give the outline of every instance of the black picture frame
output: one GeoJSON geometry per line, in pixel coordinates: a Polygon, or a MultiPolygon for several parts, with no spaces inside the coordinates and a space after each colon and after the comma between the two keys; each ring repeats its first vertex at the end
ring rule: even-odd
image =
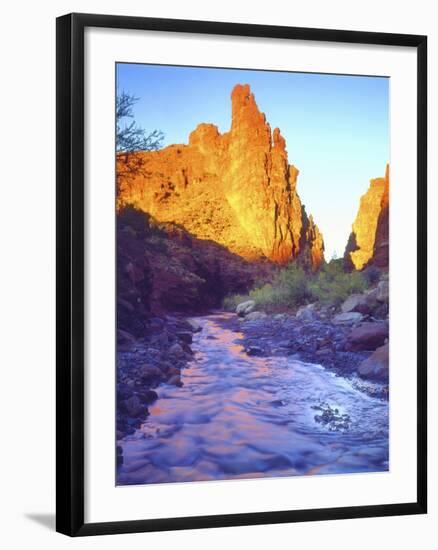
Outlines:
{"type": "Polygon", "coordinates": [[[426,370],[427,330],[427,246],[426,170],[427,162],[427,36],[303,28],[275,26],[73,13],[57,18],[57,101],[56,105],[57,125],[57,327],[56,341],[57,347],[57,421],[56,530],[70,536],[77,536],[264,524],[415,514],[427,513],[427,374],[426,370]],[[417,497],[415,502],[405,503],[287,511],[170,518],[98,523],[84,523],[84,200],[84,31],[86,27],[98,27],[254,37],[264,37],[297,40],[400,46],[415,48],[417,53],[417,198],[417,230],[418,240],[417,273],[418,277],[417,298],[418,302],[417,333],[417,412],[418,416],[417,445],[417,497]]]}

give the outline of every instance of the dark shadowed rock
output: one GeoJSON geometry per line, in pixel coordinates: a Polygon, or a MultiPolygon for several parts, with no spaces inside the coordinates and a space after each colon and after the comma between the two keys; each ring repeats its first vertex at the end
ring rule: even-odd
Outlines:
{"type": "Polygon", "coordinates": [[[161,379],[162,375],[162,371],[157,366],[150,364],[145,364],[141,366],[140,374],[142,379],[149,382],[161,379]]]}
{"type": "Polygon", "coordinates": [[[347,338],[346,349],[351,351],[374,350],[378,347],[384,344],[385,341],[389,334],[389,328],[387,322],[367,322],[351,330],[347,338]]]}
{"type": "Polygon", "coordinates": [[[169,352],[170,355],[176,358],[180,358],[184,357],[184,352],[183,348],[180,344],[176,343],[170,347],[169,352]]]}
{"type": "Polygon", "coordinates": [[[249,346],[246,351],[247,354],[251,356],[259,356],[263,354],[263,350],[261,347],[257,346],[249,346]]]}
{"type": "Polygon", "coordinates": [[[385,344],[374,351],[374,353],[360,364],[358,369],[358,373],[361,378],[383,382],[387,382],[389,377],[389,344],[385,344]]]}
{"type": "Polygon", "coordinates": [[[169,336],[166,330],[156,335],[152,340],[152,342],[159,347],[166,346],[169,344],[169,336]]]}
{"type": "Polygon", "coordinates": [[[127,412],[129,416],[134,417],[139,415],[143,410],[143,406],[140,399],[137,395],[134,395],[128,399],[124,402],[126,411],[127,412]]]}
{"type": "Polygon", "coordinates": [[[169,326],[169,320],[158,317],[167,312],[201,313],[219,306],[226,295],[246,293],[258,277],[266,277],[272,270],[272,264],[250,262],[212,241],[197,239],[183,228],[169,222],[160,223],[148,214],[125,206],[117,215],[117,294],[119,301],[117,309],[117,328],[128,333],[127,339],[121,331],[118,341],[127,346],[132,345],[130,335],[137,339],[159,334],[166,329],[172,337],[176,331],[187,331],[200,330],[182,319],[170,321],[174,326],[169,326]]]}
{"type": "Polygon", "coordinates": [[[182,386],[182,384],[180,374],[174,374],[168,379],[167,383],[173,385],[178,386],[182,386]]]}
{"type": "Polygon", "coordinates": [[[179,332],[175,335],[179,338],[178,339],[186,343],[187,344],[191,344],[193,340],[193,337],[191,332],[185,331],[183,332],[179,332]]]}
{"type": "Polygon", "coordinates": [[[123,450],[121,446],[117,446],[117,466],[119,466],[123,464],[123,450]]]}
{"type": "Polygon", "coordinates": [[[379,282],[377,289],[377,299],[379,302],[388,303],[389,299],[389,281],[387,280],[383,280],[379,282]]]}
{"type": "Polygon", "coordinates": [[[178,375],[180,374],[180,370],[178,367],[172,366],[168,369],[168,370],[167,374],[169,378],[173,376],[174,375],[178,375]]]}
{"type": "Polygon", "coordinates": [[[158,397],[158,394],[153,390],[147,390],[138,395],[143,402],[144,403],[148,405],[153,403],[154,402],[155,402],[158,397]]]}

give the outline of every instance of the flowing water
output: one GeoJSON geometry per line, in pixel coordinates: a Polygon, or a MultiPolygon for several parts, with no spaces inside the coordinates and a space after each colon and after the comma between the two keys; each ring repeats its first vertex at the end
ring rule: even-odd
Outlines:
{"type": "Polygon", "coordinates": [[[123,441],[124,464],[118,470],[118,484],[135,484],[282,476],[388,471],[388,403],[369,396],[355,389],[350,382],[314,364],[306,364],[290,358],[274,357],[267,358],[248,356],[237,341],[242,335],[223,326],[228,314],[219,314],[195,319],[203,328],[193,339],[194,360],[182,372],[183,388],[163,384],[156,390],[160,398],[149,408],[150,414],[143,426],[123,441]]]}

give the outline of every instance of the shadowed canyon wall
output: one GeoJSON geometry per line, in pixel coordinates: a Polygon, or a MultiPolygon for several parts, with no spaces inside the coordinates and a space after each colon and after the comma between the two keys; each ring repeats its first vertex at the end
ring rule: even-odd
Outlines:
{"type": "Polygon", "coordinates": [[[374,265],[381,268],[388,268],[389,264],[389,165],[387,165],[385,176],[370,180],[370,186],[366,193],[361,197],[359,209],[345,250],[344,261],[347,268],[360,270],[370,265],[374,265]]]}
{"type": "Polygon", "coordinates": [[[272,133],[264,114],[260,112],[248,85],[236,85],[232,92],[232,120],[230,132],[220,134],[217,127],[211,124],[201,124],[190,134],[188,145],[172,145],[158,151],[137,153],[128,157],[118,156],[118,209],[130,205],[153,216],[159,221],[178,224],[199,239],[213,241],[224,246],[233,253],[251,261],[266,258],[281,265],[295,258],[315,270],[324,259],[323,237],[311,217],[307,215],[296,190],[298,170],[288,162],[285,140],[277,127],[272,133]],[[134,163],[133,169],[129,170],[127,163],[134,163]],[[142,167],[135,170],[137,164],[142,167]]]}
{"type": "Polygon", "coordinates": [[[190,313],[201,313],[220,306],[224,297],[230,294],[246,293],[253,286],[258,278],[268,280],[272,273],[273,263],[251,263],[220,245],[211,241],[197,239],[178,226],[170,223],[159,223],[149,215],[128,206],[119,211],[117,218],[117,304],[118,330],[136,337],[143,334],[148,317],[170,311],[190,313]]]}

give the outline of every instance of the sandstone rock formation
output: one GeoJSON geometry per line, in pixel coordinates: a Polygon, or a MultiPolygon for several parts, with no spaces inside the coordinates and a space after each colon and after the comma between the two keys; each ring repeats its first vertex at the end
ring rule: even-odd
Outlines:
{"type": "Polygon", "coordinates": [[[371,180],[369,189],[361,198],[358,212],[345,250],[344,261],[347,268],[363,269],[371,264],[381,268],[388,268],[389,262],[389,164],[384,177],[371,180]]]}
{"type": "Polygon", "coordinates": [[[131,173],[130,178],[118,178],[118,208],[130,205],[155,217],[158,221],[176,223],[199,239],[217,242],[247,260],[266,258],[281,265],[297,258],[314,270],[323,260],[323,238],[312,218],[307,216],[296,189],[298,170],[288,162],[285,141],[278,128],[272,132],[264,114],[260,112],[248,85],[236,85],[232,92],[232,121],[230,131],[221,135],[214,124],[201,124],[190,134],[188,145],[172,145],[158,151],[137,153],[137,158],[118,157],[118,173],[131,173]],[[138,162],[140,156],[143,169],[136,172],[127,170],[123,163],[138,162]]]}
{"type": "Polygon", "coordinates": [[[324,243],[322,234],[316,224],[314,223],[312,215],[307,216],[304,207],[302,207],[302,222],[303,224],[301,232],[300,249],[300,261],[303,266],[314,270],[318,268],[324,260],[324,243]]]}
{"type": "Polygon", "coordinates": [[[386,172],[384,190],[381,201],[381,207],[378,219],[374,246],[373,255],[370,261],[370,264],[383,268],[388,268],[389,264],[389,165],[386,172]]]}

